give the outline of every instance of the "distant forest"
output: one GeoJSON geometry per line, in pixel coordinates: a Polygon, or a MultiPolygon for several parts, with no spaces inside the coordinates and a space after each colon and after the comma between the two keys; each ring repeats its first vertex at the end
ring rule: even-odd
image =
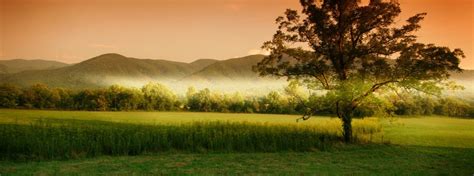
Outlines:
{"type": "MultiPolygon", "coordinates": [[[[282,91],[273,91],[263,96],[243,96],[239,91],[231,94],[215,92],[208,89],[197,90],[193,87],[189,87],[185,95],[179,95],[160,83],[150,83],[145,85],[141,89],[135,88],[129,88],[116,85],[105,88],[86,89],[76,90],[61,88],[51,88],[44,84],[37,84],[24,88],[9,84],[0,84],[0,108],[39,109],[64,110],[107,111],[177,111],[210,112],[255,113],[288,114],[302,114],[312,108],[316,115],[335,115],[334,96],[315,93],[306,94],[301,91],[298,86],[291,84],[282,91]]],[[[358,117],[381,115],[385,116],[398,115],[439,115],[474,118],[474,103],[455,97],[435,97],[426,95],[406,93],[402,96],[394,94],[386,95],[382,97],[374,97],[361,106],[357,108],[354,115],[358,117]]]]}

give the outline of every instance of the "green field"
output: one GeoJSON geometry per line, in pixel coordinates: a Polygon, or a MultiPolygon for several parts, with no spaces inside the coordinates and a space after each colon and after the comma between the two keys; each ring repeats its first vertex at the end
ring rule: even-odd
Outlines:
{"type": "MultiPolygon", "coordinates": [[[[84,174],[120,174],[124,175],[135,174],[217,174],[283,174],[287,175],[319,173],[324,175],[343,174],[350,174],[363,175],[369,174],[398,175],[402,174],[419,175],[474,175],[474,120],[442,117],[402,117],[393,119],[374,119],[383,126],[383,135],[378,135],[372,139],[370,143],[347,145],[340,145],[331,150],[323,151],[317,150],[309,152],[294,152],[290,151],[263,153],[259,152],[189,152],[171,151],[155,153],[147,153],[136,156],[102,156],[90,158],[82,158],[62,161],[58,160],[34,162],[15,161],[7,160],[0,161],[0,174],[49,174],[84,174]]],[[[338,118],[316,117],[304,122],[296,123],[295,119],[300,116],[284,115],[239,114],[175,112],[81,112],[59,111],[13,110],[0,110],[0,122],[4,124],[28,124],[40,119],[51,119],[58,121],[71,119],[94,123],[98,121],[155,125],[164,124],[180,124],[197,121],[203,122],[210,121],[242,122],[271,124],[306,125],[320,127],[338,125],[338,118]]],[[[368,120],[356,120],[355,125],[365,125],[368,120]]],[[[373,122],[374,118],[368,121],[373,122]]]]}
{"type": "MultiPolygon", "coordinates": [[[[43,119],[91,120],[100,121],[128,123],[141,124],[172,124],[197,121],[223,121],[240,122],[244,121],[248,122],[275,123],[296,123],[296,118],[301,117],[294,115],[279,115],[257,114],[222,113],[185,112],[104,112],[82,111],[54,111],[32,110],[16,110],[4,109],[0,111],[0,122],[5,123],[30,123],[32,120],[43,119]]],[[[328,118],[312,118],[304,123],[316,124],[322,121],[332,120],[328,118]]]]}

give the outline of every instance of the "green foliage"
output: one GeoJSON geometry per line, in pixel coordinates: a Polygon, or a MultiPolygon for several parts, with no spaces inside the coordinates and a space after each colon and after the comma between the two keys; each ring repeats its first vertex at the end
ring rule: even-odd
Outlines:
{"type": "Polygon", "coordinates": [[[261,102],[263,106],[262,112],[269,113],[282,113],[283,109],[284,105],[285,106],[283,98],[278,92],[274,91],[271,92],[267,94],[269,95],[262,97],[261,102]]]}
{"type": "Polygon", "coordinates": [[[176,109],[175,104],[176,106],[176,96],[173,92],[163,85],[156,83],[150,83],[144,86],[143,85],[142,91],[144,99],[144,106],[146,110],[162,110],[160,111],[169,110],[174,110],[176,109]]]}
{"type": "MultiPolygon", "coordinates": [[[[308,109],[312,109],[314,115],[337,115],[337,108],[335,103],[341,96],[335,92],[323,93],[316,92],[308,93],[303,92],[297,84],[291,84],[281,92],[273,91],[263,96],[243,96],[238,92],[231,94],[226,94],[212,91],[208,89],[197,90],[191,86],[184,97],[179,97],[172,91],[159,83],[149,83],[140,89],[123,87],[116,85],[100,89],[93,89],[73,90],[61,88],[50,88],[43,84],[39,84],[23,89],[10,85],[0,85],[0,108],[54,109],[63,110],[113,111],[135,111],[139,110],[152,111],[179,111],[212,112],[257,113],[288,114],[301,114],[306,113],[308,109]]],[[[451,97],[434,98],[426,95],[417,94],[413,95],[404,94],[402,95],[371,95],[353,111],[353,117],[385,116],[394,114],[401,115],[442,115],[458,117],[474,117],[474,103],[462,99],[451,97]]]]}
{"type": "Polygon", "coordinates": [[[17,87],[12,85],[6,84],[2,84],[4,85],[0,85],[0,107],[9,108],[14,108],[18,106],[19,104],[20,99],[22,91],[17,87]]]}
{"type": "Polygon", "coordinates": [[[450,116],[459,117],[469,117],[473,118],[474,116],[473,112],[474,112],[473,104],[469,104],[469,103],[460,99],[458,99],[449,97],[447,98],[443,98],[439,101],[439,105],[434,108],[434,112],[437,114],[450,116]]]}
{"type": "Polygon", "coordinates": [[[70,89],[57,88],[52,91],[60,97],[59,101],[56,102],[56,108],[59,109],[73,109],[74,103],[74,97],[71,96],[74,95],[73,91],[69,90],[70,89]]]}
{"type": "Polygon", "coordinates": [[[439,115],[455,117],[465,117],[472,118],[474,117],[472,113],[474,109],[474,103],[460,98],[450,97],[446,97],[434,98],[429,96],[413,95],[406,94],[402,96],[389,96],[388,98],[393,105],[394,109],[394,113],[398,115],[439,115]]]}
{"type": "Polygon", "coordinates": [[[229,112],[245,112],[247,107],[246,106],[245,100],[243,96],[239,93],[237,92],[231,95],[225,95],[225,103],[229,105],[228,108],[229,112]]]}
{"type": "Polygon", "coordinates": [[[21,99],[25,107],[35,108],[42,109],[50,109],[55,108],[55,104],[60,100],[59,94],[57,92],[53,92],[47,85],[43,84],[36,84],[23,91],[21,99]]]}
{"type": "Polygon", "coordinates": [[[393,101],[395,108],[396,106],[395,114],[402,115],[429,115],[433,114],[437,101],[433,100],[428,97],[415,96],[405,95],[404,94],[403,99],[395,96],[392,97],[392,103],[393,101]]]}
{"type": "Polygon", "coordinates": [[[208,89],[204,89],[198,92],[194,93],[193,90],[194,89],[190,89],[187,94],[188,96],[187,98],[188,108],[192,111],[211,112],[211,104],[212,106],[210,90],[208,89]]]}

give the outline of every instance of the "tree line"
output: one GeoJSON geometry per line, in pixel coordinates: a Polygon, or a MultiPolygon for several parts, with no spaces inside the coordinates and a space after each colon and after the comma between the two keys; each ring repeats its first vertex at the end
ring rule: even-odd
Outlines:
{"type": "MultiPolygon", "coordinates": [[[[304,114],[310,107],[318,115],[336,115],[336,108],[334,102],[337,96],[331,94],[311,93],[305,93],[296,84],[291,84],[282,91],[273,91],[263,96],[245,96],[239,92],[231,93],[221,93],[207,89],[197,90],[193,87],[189,87],[185,95],[178,95],[164,85],[157,83],[149,83],[140,88],[131,88],[115,85],[105,88],[75,90],[62,88],[51,88],[44,84],[37,84],[23,88],[13,85],[5,84],[0,85],[0,108],[39,109],[66,110],[107,111],[177,111],[210,112],[255,113],[290,114],[304,114]]],[[[422,95],[407,94],[402,96],[394,94],[371,98],[355,110],[354,116],[361,117],[379,115],[441,115],[459,117],[474,117],[474,103],[455,97],[434,97],[422,95]]]]}

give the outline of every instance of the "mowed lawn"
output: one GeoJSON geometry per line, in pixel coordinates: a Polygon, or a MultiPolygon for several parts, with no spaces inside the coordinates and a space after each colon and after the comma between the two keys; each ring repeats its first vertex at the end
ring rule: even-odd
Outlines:
{"type": "MultiPolygon", "coordinates": [[[[474,120],[443,117],[402,117],[391,119],[380,119],[383,125],[384,135],[374,140],[374,144],[344,145],[329,151],[318,151],[302,153],[293,152],[263,153],[190,153],[177,152],[153,153],[136,156],[120,156],[116,157],[106,156],[63,161],[20,162],[16,161],[0,161],[0,174],[4,175],[15,174],[24,175],[37,174],[56,175],[73,175],[108,174],[119,175],[142,174],[201,174],[205,175],[214,174],[280,174],[287,175],[320,173],[324,175],[345,174],[365,175],[369,174],[382,175],[470,175],[474,174],[474,120]]],[[[171,112],[84,112],[62,111],[12,110],[0,110],[0,123],[29,123],[39,119],[67,119],[105,121],[128,123],[151,124],[166,124],[183,123],[197,121],[240,121],[270,123],[295,123],[298,116],[286,115],[242,114],[212,113],[171,112]]],[[[321,117],[315,117],[300,124],[323,124],[330,121],[337,121],[337,118],[321,117]]]]}

